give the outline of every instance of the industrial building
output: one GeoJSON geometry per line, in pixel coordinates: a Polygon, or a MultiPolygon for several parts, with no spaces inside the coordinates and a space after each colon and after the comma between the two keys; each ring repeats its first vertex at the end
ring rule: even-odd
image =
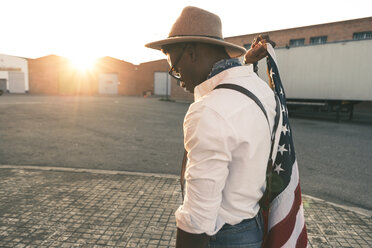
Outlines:
{"type": "Polygon", "coordinates": [[[35,59],[28,59],[30,86],[30,93],[35,94],[58,95],[116,95],[139,96],[148,96],[152,95],[174,97],[181,99],[190,101],[193,99],[192,95],[186,92],[181,88],[176,86],[178,82],[169,76],[168,71],[168,64],[166,60],[160,60],[148,62],[136,65],[117,59],[110,57],[105,57],[98,59],[93,67],[89,70],[85,71],[81,71],[74,67],[69,59],[55,55],[50,55],[35,59]]]}
{"type": "MultiPolygon", "coordinates": [[[[56,95],[114,95],[147,96],[151,95],[166,96],[176,100],[193,101],[193,95],[178,87],[179,83],[168,75],[169,67],[165,59],[148,62],[136,65],[111,57],[104,57],[98,60],[94,67],[90,70],[82,72],[76,69],[67,58],[51,55],[35,59],[28,59],[5,55],[0,55],[0,90],[11,93],[22,93],[56,95]]],[[[257,35],[262,33],[269,34],[271,39],[277,43],[278,57],[287,58],[286,62],[280,61],[283,71],[284,81],[287,79],[285,75],[288,66],[292,66],[292,63],[304,65],[309,58],[312,63],[317,63],[317,59],[323,59],[319,54],[312,58],[317,53],[313,51],[322,51],[332,56],[331,51],[342,51],[339,44],[343,42],[348,49],[348,54],[352,57],[351,49],[364,49],[367,53],[371,48],[371,42],[357,42],[365,40],[372,40],[372,17],[358,19],[272,31],[264,31],[257,33],[225,38],[230,42],[249,48],[252,41],[257,35]],[[304,54],[311,57],[300,57],[304,54]],[[294,61],[288,61],[290,57],[294,61]]],[[[365,63],[355,58],[354,63],[350,63],[350,70],[364,68],[364,67],[355,63],[365,63]]],[[[322,77],[322,73],[327,73],[327,70],[313,71],[319,74],[317,78],[322,77]]],[[[290,87],[288,87],[289,96],[295,95],[290,87]]],[[[334,72],[337,76],[337,68],[330,67],[334,72]]],[[[372,81],[369,75],[362,77],[372,81]]],[[[372,100],[367,95],[364,99],[372,100]]],[[[319,63],[323,66],[328,64],[319,63]]],[[[333,96],[334,100],[338,96],[333,96]]],[[[299,67],[298,71],[303,70],[299,67]]],[[[340,59],[348,59],[344,57],[340,59]]]]}
{"type": "Polygon", "coordinates": [[[50,55],[43,57],[29,60],[30,93],[35,94],[62,95],[96,95],[100,94],[105,95],[135,95],[137,85],[135,79],[135,66],[130,63],[110,57],[104,57],[98,60],[91,70],[81,71],[74,66],[69,59],[55,55],[50,55]]]}
{"type": "Polygon", "coordinates": [[[29,82],[28,63],[27,59],[3,54],[0,54],[0,91],[3,93],[27,93],[29,90],[29,82]]]}

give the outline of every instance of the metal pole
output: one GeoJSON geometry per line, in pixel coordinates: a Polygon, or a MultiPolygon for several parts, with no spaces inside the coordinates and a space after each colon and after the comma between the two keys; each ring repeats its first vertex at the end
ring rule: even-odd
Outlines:
{"type": "Polygon", "coordinates": [[[168,98],[168,82],[169,78],[168,80],[169,76],[170,75],[166,74],[166,100],[170,100],[168,98]]]}

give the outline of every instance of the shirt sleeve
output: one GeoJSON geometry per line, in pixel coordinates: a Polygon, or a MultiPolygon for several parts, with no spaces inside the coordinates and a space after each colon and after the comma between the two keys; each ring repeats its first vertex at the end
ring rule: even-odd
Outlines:
{"type": "Polygon", "coordinates": [[[186,183],[185,190],[185,198],[183,203],[176,212],[176,218],[177,226],[183,230],[190,233],[206,233],[210,235],[216,234],[216,222],[222,199],[222,194],[229,171],[228,168],[229,163],[232,159],[231,151],[236,147],[237,141],[236,135],[225,119],[212,109],[201,104],[197,103],[191,107],[185,118],[184,125],[184,131],[185,147],[188,153],[188,160],[186,168],[185,179],[186,183]]]}

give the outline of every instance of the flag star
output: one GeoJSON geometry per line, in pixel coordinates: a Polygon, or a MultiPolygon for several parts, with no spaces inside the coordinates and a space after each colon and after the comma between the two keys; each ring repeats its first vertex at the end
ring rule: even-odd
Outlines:
{"type": "Polygon", "coordinates": [[[284,152],[289,151],[285,148],[285,144],[284,144],[280,146],[279,144],[278,151],[279,152],[280,152],[282,156],[284,152]]]}
{"type": "Polygon", "coordinates": [[[280,95],[284,95],[283,88],[280,88],[280,92],[279,93],[280,95]]]}
{"type": "Polygon", "coordinates": [[[272,67],[270,70],[270,77],[273,78],[273,74],[274,75],[276,74],[272,71],[272,67]]]}
{"type": "Polygon", "coordinates": [[[285,112],[286,112],[286,107],[283,105],[281,105],[282,111],[285,112]]]}
{"type": "Polygon", "coordinates": [[[289,134],[289,130],[287,129],[287,125],[284,125],[282,129],[282,131],[284,134],[285,136],[288,131],[289,134]]]}
{"type": "Polygon", "coordinates": [[[275,164],[275,166],[274,171],[277,172],[278,176],[279,175],[280,171],[285,171],[283,170],[285,169],[281,168],[281,164],[277,165],[279,164],[275,164]]]}

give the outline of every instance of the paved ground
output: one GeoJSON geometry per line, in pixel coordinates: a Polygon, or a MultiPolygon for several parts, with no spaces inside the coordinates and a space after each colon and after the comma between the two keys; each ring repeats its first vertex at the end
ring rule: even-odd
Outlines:
{"type": "MultiPolygon", "coordinates": [[[[75,169],[54,168],[42,167],[36,168],[13,166],[0,166],[0,247],[158,247],[175,247],[175,225],[174,212],[181,202],[181,197],[179,183],[177,177],[169,175],[120,172],[116,171],[79,171],[75,169]]],[[[318,199],[304,196],[303,199],[309,239],[309,247],[372,247],[372,222],[371,217],[341,208],[318,199]]]]}
{"type": "Polygon", "coordinates": [[[69,97],[7,95],[0,97],[0,134],[2,138],[0,145],[0,164],[59,166],[64,167],[135,171],[179,174],[179,163],[174,165],[174,161],[181,161],[183,153],[183,138],[182,123],[189,104],[160,101],[154,98],[124,97],[69,97]]]}
{"type": "MultiPolygon", "coordinates": [[[[189,104],[163,102],[156,99],[144,99],[132,97],[55,97],[33,96],[1,96],[0,104],[0,247],[70,247],[74,246],[91,247],[173,247],[175,234],[174,212],[181,201],[177,177],[183,152],[182,135],[182,120],[189,104]],[[99,169],[104,171],[80,171],[76,168],[99,169]],[[150,176],[141,172],[159,173],[150,176]]],[[[328,121],[298,118],[291,119],[300,171],[302,191],[307,195],[303,198],[310,242],[310,247],[372,247],[372,234],[371,219],[372,201],[371,197],[372,155],[370,148],[372,144],[372,117],[368,114],[358,115],[357,121],[337,123],[328,121]],[[336,205],[328,201],[342,204],[336,205]]]]}

